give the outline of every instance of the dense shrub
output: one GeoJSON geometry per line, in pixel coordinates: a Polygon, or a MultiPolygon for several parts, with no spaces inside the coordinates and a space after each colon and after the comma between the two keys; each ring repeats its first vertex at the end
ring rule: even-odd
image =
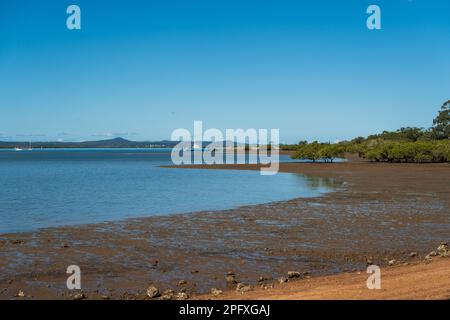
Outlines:
{"type": "Polygon", "coordinates": [[[311,143],[306,143],[298,146],[296,151],[292,158],[299,159],[305,159],[310,160],[314,162],[318,160],[323,160],[326,162],[333,162],[337,158],[341,156],[345,151],[345,146],[337,144],[323,143],[319,143],[315,141],[311,143]]]}
{"type": "Polygon", "coordinates": [[[366,158],[371,161],[382,162],[428,163],[431,162],[450,162],[450,100],[448,100],[442,106],[437,116],[433,121],[433,127],[426,129],[414,127],[404,127],[394,131],[384,131],[380,134],[371,135],[366,138],[362,137],[357,137],[350,141],[344,141],[337,144],[324,143],[300,141],[297,145],[287,145],[281,147],[285,150],[296,150],[292,158],[312,160],[314,162],[320,159],[326,162],[333,162],[334,159],[341,156],[345,153],[358,153],[360,157],[366,158]]]}
{"type": "Polygon", "coordinates": [[[418,140],[414,142],[406,141],[398,141],[378,139],[368,140],[361,143],[351,143],[347,142],[338,144],[322,143],[315,142],[304,145],[298,146],[295,153],[291,158],[312,160],[314,162],[318,160],[322,160],[326,162],[333,162],[336,158],[340,157],[345,153],[359,153],[360,156],[371,161],[382,162],[417,163],[442,162],[450,162],[450,140],[436,140],[424,141],[418,140]]]}
{"type": "Polygon", "coordinates": [[[450,141],[444,141],[420,141],[412,142],[390,141],[379,141],[375,144],[360,147],[362,156],[372,161],[383,162],[405,162],[410,163],[414,162],[418,163],[433,162],[450,162],[450,141]]]}

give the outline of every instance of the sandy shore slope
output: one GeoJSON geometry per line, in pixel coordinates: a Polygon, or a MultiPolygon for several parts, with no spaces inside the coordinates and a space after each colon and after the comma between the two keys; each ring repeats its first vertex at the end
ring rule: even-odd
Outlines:
{"type": "MultiPolygon", "coordinates": [[[[237,299],[241,300],[315,300],[319,299],[334,300],[348,300],[361,299],[365,300],[382,299],[450,299],[450,258],[435,258],[433,262],[427,263],[423,262],[419,263],[389,267],[381,270],[381,289],[377,290],[367,288],[366,282],[369,275],[363,272],[356,272],[299,280],[282,284],[276,284],[271,288],[265,289],[258,287],[251,291],[244,294],[229,290],[214,299],[233,300],[237,299]]],[[[200,300],[211,299],[211,294],[194,297],[200,300]]]]}

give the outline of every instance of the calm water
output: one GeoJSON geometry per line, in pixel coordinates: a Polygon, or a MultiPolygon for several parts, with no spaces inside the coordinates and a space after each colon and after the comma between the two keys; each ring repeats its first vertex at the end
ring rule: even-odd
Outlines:
{"type": "MultiPolygon", "coordinates": [[[[4,233],[34,230],[45,227],[89,223],[116,220],[128,218],[189,212],[203,210],[227,209],[243,205],[263,203],[301,197],[316,196],[331,189],[329,182],[305,177],[297,174],[282,173],[272,176],[261,176],[257,171],[172,169],[160,168],[160,165],[171,164],[169,150],[106,149],[66,150],[40,150],[24,151],[0,150],[0,233],[4,233]]],[[[280,156],[280,161],[289,161],[288,156],[280,156]]]]}

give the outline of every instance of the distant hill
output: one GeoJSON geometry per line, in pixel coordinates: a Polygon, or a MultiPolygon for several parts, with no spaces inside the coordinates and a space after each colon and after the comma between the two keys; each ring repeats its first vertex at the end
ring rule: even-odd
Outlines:
{"type": "MultiPolygon", "coordinates": [[[[156,141],[131,141],[120,137],[112,139],[94,141],[72,142],[54,142],[50,141],[44,142],[31,142],[31,146],[33,149],[48,148],[172,148],[177,145],[181,141],[172,141],[168,140],[156,141]]],[[[0,141],[0,149],[12,149],[16,147],[24,149],[29,148],[30,142],[28,141],[0,141]]],[[[202,147],[215,147],[219,148],[225,146],[226,141],[222,141],[213,143],[210,141],[202,141],[202,147]]],[[[243,143],[230,142],[234,147],[243,146],[248,145],[243,143]]],[[[187,146],[195,147],[194,142],[185,142],[187,146]]]]}
{"type": "MultiPolygon", "coordinates": [[[[94,141],[74,142],[32,142],[31,144],[32,148],[171,148],[175,146],[179,141],[170,141],[166,140],[160,141],[133,141],[127,140],[119,137],[114,139],[94,141]]],[[[0,141],[0,149],[20,147],[21,148],[28,148],[30,143],[31,142],[17,141],[0,141]]]]}

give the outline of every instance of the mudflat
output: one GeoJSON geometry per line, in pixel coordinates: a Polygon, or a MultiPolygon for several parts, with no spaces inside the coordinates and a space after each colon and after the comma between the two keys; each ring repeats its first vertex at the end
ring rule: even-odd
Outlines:
{"type": "MultiPolygon", "coordinates": [[[[449,284],[425,279],[449,270],[448,258],[438,258],[428,264],[422,262],[425,256],[440,244],[450,240],[450,164],[394,164],[351,161],[344,163],[282,163],[279,171],[322,177],[335,186],[335,191],[316,198],[303,198],[226,210],[143,218],[96,224],[44,229],[36,232],[0,235],[0,299],[40,298],[71,299],[76,292],[66,289],[66,266],[77,265],[81,267],[83,291],[89,299],[145,299],[147,286],[154,285],[162,291],[169,289],[188,293],[192,297],[201,297],[213,287],[221,288],[227,294],[234,295],[235,284],[226,283],[225,274],[232,271],[237,281],[258,287],[262,284],[266,288],[293,269],[311,278],[286,284],[283,292],[270,296],[270,290],[259,289],[234,297],[273,298],[291,299],[304,298],[333,298],[337,295],[320,294],[320,278],[330,291],[343,289],[349,298],[444,298],[448,297],[449,284]],[[365,286],[367,264],[378,264],[387,276],[384,296],[361,296],[345,289],[355,279],[355,286],[365,286]],[[420,296],[402,295],[403,286],[390,286],[389,282],[401,268],[423,268],[425,276],[416,276],[420,284],[428,280],[426,292],[420,296]],[[312,284],[309,293],[301,296],[295,285],[306,285],[310,280],[312,284]],[[24,297],[16,297],[19,291],[24,292],[24,297]]],[[[254,170],[260,169],[258,165],[217,165],[213,166],[190,166],[196,168],[254,170]]],[[[236,181],[236,188],[251,188],[236,181]]]]}

